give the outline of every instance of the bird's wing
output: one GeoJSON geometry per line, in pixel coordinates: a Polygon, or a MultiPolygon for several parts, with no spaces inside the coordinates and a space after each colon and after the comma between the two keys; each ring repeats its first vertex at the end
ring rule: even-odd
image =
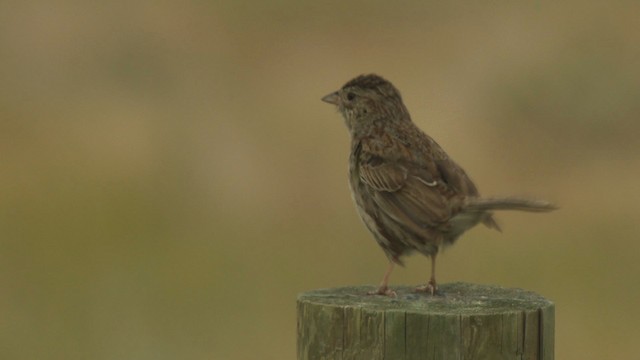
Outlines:
{"type": "Polygon", "coordinates": [[[449,158],[435,160],[434,163],[443,182],[447,184],[447,186],[459,194],[466,196],[478,196],[478,190],[474,184],[463,169],[449,158]]]}
{"type": "Polygon", "coordinates": [[[418,166],[410,162],[392,161],[386,160],[379,156],[368,154],[362,154],[359,169],[360,180],[372,190],[373,199],[384,213],[399,223],[411,228],[417,232],[423,232],[428,228],[440,227],[446,224],[451,217],[452,211],[450,197],[451,193],[434,166],[430,167],[418,166]]]}

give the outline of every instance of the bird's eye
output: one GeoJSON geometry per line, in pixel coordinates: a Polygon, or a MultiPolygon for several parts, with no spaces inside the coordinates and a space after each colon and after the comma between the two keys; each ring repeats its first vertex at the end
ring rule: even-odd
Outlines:
{"type": "Polygon", "coordinates": [[[357,96],[353,93],[349,92],[348,94],[347,92],[347,100],[351,101],[357,96]]]}

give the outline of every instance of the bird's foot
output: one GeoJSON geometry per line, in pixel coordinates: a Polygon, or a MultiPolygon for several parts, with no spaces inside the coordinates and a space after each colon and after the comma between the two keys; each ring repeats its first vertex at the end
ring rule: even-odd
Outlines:
{"type": "Polygon", "coordinates": [[[377,290],[368,292],[367,294],[370,295],[382,295],[392,297],[397,297],[397,293],[386,286],[380,286],[377,290]]]}
{"type": "Polygon", "coordinates": [[[417,292],[424,292],[429,293],[433,296],[436,293],[437,289],[437,285],[435,281],[434,280],[430,280],[426,285],[419,286],[415,288],[416,293],[417,292]]]}

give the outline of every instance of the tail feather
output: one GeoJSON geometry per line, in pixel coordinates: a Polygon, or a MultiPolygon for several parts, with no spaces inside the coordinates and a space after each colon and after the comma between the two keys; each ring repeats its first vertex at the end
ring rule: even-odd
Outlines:
{"type": "Polygon", "coordinates": [[[464,207],[466,211],[476,211],[480,212],[498,210],[514,210],[532,212],[547,212],[558,209],[558,207],[551,203],[543,200],[535,200],[511,197],[505,197],[503,198],[472,198],[468,199],[464,207]]]}

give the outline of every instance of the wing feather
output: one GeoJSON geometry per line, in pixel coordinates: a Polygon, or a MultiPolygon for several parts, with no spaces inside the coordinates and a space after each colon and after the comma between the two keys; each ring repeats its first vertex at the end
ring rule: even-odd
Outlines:
{"type": "Polygon", "coordinates": [[[395,221],[408,227],[414,232],[420,234],[431,228],[446,226],[446,224],[452,216],[447,195],[447,185],[440,178],[440,174],[427,171],[426,167],[419,167],[413,164],[407,163],[401,165],[396,162],[385,161],[384,159],[376,158],[378,160],[365,162],[360,165],[360,179],[373,190],[373,199],[382,211],[395,221]]]}

